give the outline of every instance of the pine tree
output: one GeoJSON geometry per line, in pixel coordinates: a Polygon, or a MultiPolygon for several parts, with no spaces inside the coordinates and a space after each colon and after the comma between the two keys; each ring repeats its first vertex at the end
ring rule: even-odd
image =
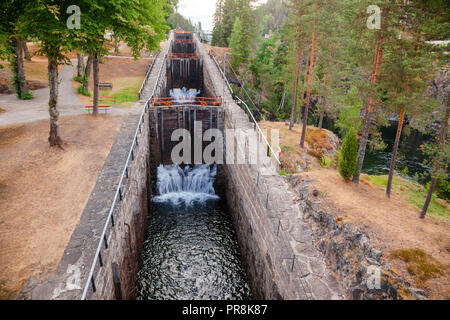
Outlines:
{"type": "Polygon", "coordinates": [[[24,34],[18,27],[19,22],[23,17],[24,12],[27,5],[26,1],[10,0],[3,0],[0,4],[0,14],[2,17],[0,24],[0,46],[4,48],[4,56],[9,60],[13,74],[13,79],[12,79],[16,94],[19,99],[29,98],[30,96],[25,77],[24,62],[24,34]]]}
{"type": "Polygon", "coordinates": [[[356,134],[354,129],[350,129],[346,135],[343,142],[342,148],[340,152],[338,163],[340,175],[345,179],[343,180],[349,181],[353,178],[357,171],[357,160],[358,146],[356,134]]]}

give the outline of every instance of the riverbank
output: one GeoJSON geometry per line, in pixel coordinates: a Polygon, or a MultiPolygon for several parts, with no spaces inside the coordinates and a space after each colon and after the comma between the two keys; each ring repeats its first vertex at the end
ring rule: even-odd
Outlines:
{"type": "Polygon", "coordinates": [[[305,179],[312,179],[311,184],[318,194],[317,199],[324,210],[343,223],[356,226],[368,236],[375,247],[383,252],[383,256],[393,268],[416,287],[423,289],[428,298],[439,299],[450,299],[450,225],[450,207],[444,200],[434,199],[432,209],[424,221],[419,219],[420,207],[425,193],[422,186],[396,176],[394,183],[393,195],[389,201],[384,191],[384,177],[363,175],[360,185],[345,182],[334,167],[333,149],[324,154],[329,161],[327,169],[321,166],[317,151],[325,151],[333,145],[329,142],[334,140],[333,133],[327,130],[321,130],[308,127],[307,136],[307,149],[303,150],[298,147],[302,127],[297,124],[291,132],[285,123],[275,122],[262,122],[261,127],[280,130],[280,146],[282,150],[281,160],[282,164],[280,173],[284,175],[298,173],[305,179]]]}

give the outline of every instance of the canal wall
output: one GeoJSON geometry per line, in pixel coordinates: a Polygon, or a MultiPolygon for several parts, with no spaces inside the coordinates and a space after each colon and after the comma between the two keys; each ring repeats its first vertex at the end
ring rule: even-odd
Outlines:
{"type": "Polygon", "coordinates": [[[151,185],[150,173],[155,169],[150,167],[150,124],[149,109],[145,106],[154,89],[158,97],[166,90],[165,63],[164,57],[169,50],[172,34],[155,62],[141,94],[141,101],[133,106],[123,124],[107,158],[79,222],[66,248],[55,273],[43,279],[30,278],[17,299],[47,300],[51,299],[80,300],[87,285],[86,299],[133,299],[135,295],[135,282],[140,256],[145,235],[147,218],[151,203],[150,195],[151,185]],[[107,219],[129,156],[129,164],[110,220],[107,219]],[[89,280],[90,271],[97,254],[100,242],[100,257],[96,261],[92,281],[89,280]],[[106,225],[105,238],[100,237],[106,225]],[[133,152],[129,151],[134,142],[133,152]]]}

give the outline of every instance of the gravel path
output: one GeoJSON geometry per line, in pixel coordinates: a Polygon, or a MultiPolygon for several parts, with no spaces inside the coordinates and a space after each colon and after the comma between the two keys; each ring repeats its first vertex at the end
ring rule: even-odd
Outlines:
{"type": "MultiPolygon", "coordinates": [[[[23,123],[26,123],[49,118],[48,109],[49,87],[33,91],[34,99],[28,100],[18,100],[15,94],[0,94],[0,107],[7,112],[0,114],[0,126],[4,126],[23,123]]],[[[79,100],[79,98],[72,87],[72,80],[76,71],[76,60],[71,60],[73,65],[64,65],[59,72],[60,85],[59,86],[58,109],[61,116],[67,116],[87,113],[83,108],[85,104],[79,100]]],[[[115,114],[122,114],[127,112],[127,110],[112,108],[108,113],[115,114]]]]}

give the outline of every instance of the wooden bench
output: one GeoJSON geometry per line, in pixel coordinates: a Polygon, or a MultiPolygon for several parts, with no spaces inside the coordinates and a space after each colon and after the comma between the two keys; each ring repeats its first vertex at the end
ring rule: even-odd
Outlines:
{"type": "MultiPolygon", "coordinates": [[[[109,111],[110,107],[111,106],[98,106],[98,110],[100,111],[104,111],[106,113],[109,111]]],[[[93,106],[85,106],[85,110],[88,112],[92,112],[93,110],[93,106]]]]}
{"type": "Polygon", "coordinates": [[[111,89],[113,88],[113,84],[112,83],[108,83],[104,82],[106,83],[99,83],[99,89],[111,89]]]}

